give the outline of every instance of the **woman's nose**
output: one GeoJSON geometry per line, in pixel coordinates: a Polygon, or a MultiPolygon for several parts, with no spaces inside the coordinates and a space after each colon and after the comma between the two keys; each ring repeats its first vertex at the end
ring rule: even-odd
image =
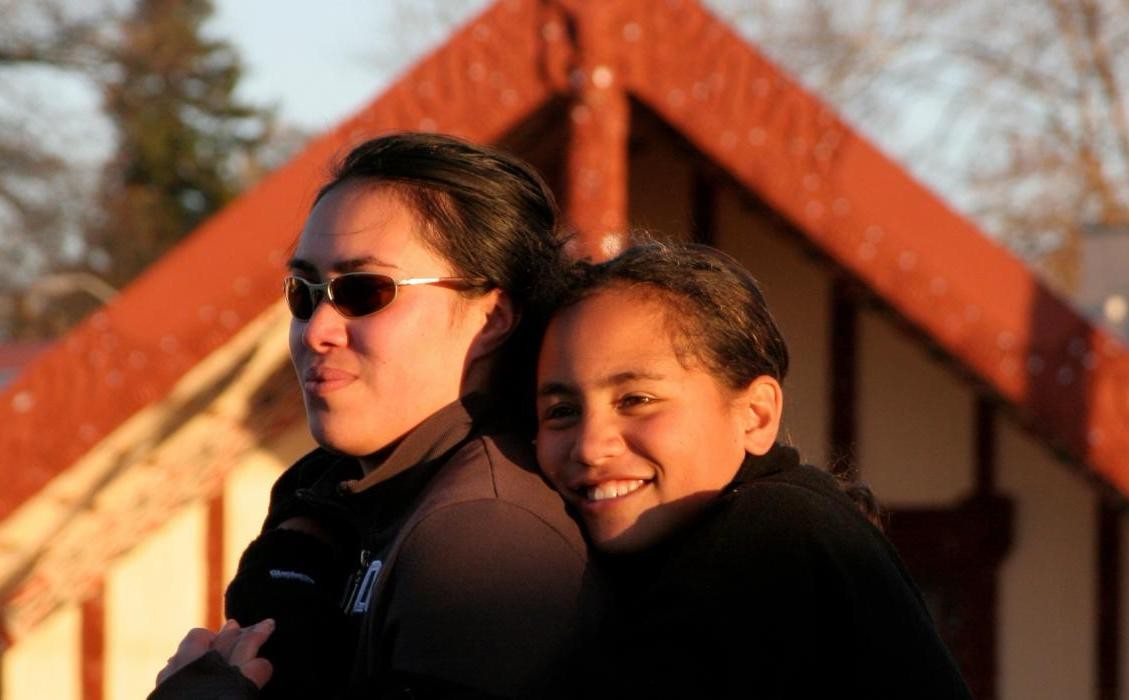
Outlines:
{"type": "Polygon", "coordinates": [[[305,328],[303,332],[303,342],[310,348],[317,351],[344,345],[347,337],[346,330],[346,319],[323,297],[315,307],[311,316],[305,323],[305,328]]]}

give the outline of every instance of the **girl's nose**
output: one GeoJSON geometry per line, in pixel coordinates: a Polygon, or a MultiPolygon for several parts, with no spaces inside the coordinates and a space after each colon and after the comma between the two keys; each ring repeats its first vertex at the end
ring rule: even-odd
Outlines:
{"type": "Polygon", "coordinates": [[[573,446],[571,457],[576,462],[587,465],[596,466],[623,453],[625,446],[625,441],[614,420],[595,415],[587,415],[581,419],[573,446]]]}

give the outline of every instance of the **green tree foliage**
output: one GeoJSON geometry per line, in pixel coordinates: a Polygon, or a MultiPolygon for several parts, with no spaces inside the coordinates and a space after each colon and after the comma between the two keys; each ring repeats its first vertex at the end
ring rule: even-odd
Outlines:
{"type": "Polygon", "coordinates": [[[241,102],[233,95],[243,70],[238,55],[228,42],[205,37],[200,28],[213,12],[211,0],[138,0],[132,13],[122,22],[120,42],[113,56],[114,73],[104,84],[105,108],[118,133],[117,149],[103,171],[100,189],[100,216],[92,225],[89,238],[92,266],[117,287],[127,282],[203,220],[231,200],[247,184],[244,175],[270,130],[270,114],[241,102]]]}
{"type": "MultiPolygon", "coordinates": [[[[88,113],[96,107],[100,77],[122,13],[121,3],[110,0],[0,0],[0,139],[0,339],[49,335],[37,320],[41,312],[59,300],[68,307],[67,316],[76,318],[81,313],[71,308],[75,297],[90,296],[90,277],[51,278],[52,272],[81,265],[84,232],[97,170],[97,154],[104,151],[107,131],[105,121],[88,113]]],[[[96,291],[105,298],[104,283],[96,291]]]]}
{"type": "Polygon", "coordinates": [[[241,102],[234,94],[242,73],[240,58],[228,42],[211,37],[203,29],[214,9],[211,0],[0,0],[0,135],[0,338],[48,338],[57,336],[104,301],[202,221],[299,145],[304,135],[277,128],[271,112],[241,102]],[[72,111],[51,100],[52,91],[73,96],[76,90],[101,102],[101,116],[72,111]]]}
{"type": "Polygon", "coordinates": [[[81,206],[74,206],[86,175],[91,171],[81,159],[73,157],[79,129],[67,128],[66,108],[56,94],[93,96],[95,68],[103,62],[101,49],[117,19],[114,8],[94,0],[79,7],[66,0],[0,0],[0,119],[0,294],[25,285],[45,268],[57,265],[63,258],[63,239],[74,231],[81,206]]]}

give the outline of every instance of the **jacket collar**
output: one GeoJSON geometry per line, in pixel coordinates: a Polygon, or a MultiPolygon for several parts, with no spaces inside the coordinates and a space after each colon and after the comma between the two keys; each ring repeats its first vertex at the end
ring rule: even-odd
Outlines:
{"type": "Polygon", "coordinates": [[[767,476],[786,471],[799,465],[799,457],[796,449],[777,443],[765,454],[758,456],[747,454],[733,479],[722,491],[720,495],[695,518],[652,546],[638,552],[614,554],[596,553],[610,573],[615,587],[627,591],[638,590],[657,578],[662,568],[666,566],[671,552],[685,543],[694,541],[696,528],[718,509],[723,507],[727,497],[738,492],[743,484],[767,476]]]}
{"type": "Polygon", "coordinates": [[[343,493],[357,494],[390,480],[417,465],[433,462],[460,446],[474,432],[481,416],[487,409],[485,396],[479,392],[465,396],[437,411],[414,428],[389,450],[376,466],[361,478],[341,482],[339,488],[343,493]]]}
{"type": "Polygon", "coordinates": [[[723,492],[729,492],[734,490],[740,485],[767,476],[785,471],[799,465],[799,458],[797,450],[792,447],[776,443],[766,454],[758,456],[747,454],[735,477],[723,492]]]}

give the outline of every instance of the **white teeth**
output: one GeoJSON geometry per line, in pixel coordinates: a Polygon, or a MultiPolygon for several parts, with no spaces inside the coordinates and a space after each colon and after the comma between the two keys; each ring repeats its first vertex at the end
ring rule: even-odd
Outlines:
{"type": "Polygon", "coordinates": [[[608,481],[595,485],[586,487],[584,490],[586,499],[594,501],[599,501],[624,496],[637,490],[645,483],[644,480],[635,479],[633,480],[620,480],[608,481]]]}

